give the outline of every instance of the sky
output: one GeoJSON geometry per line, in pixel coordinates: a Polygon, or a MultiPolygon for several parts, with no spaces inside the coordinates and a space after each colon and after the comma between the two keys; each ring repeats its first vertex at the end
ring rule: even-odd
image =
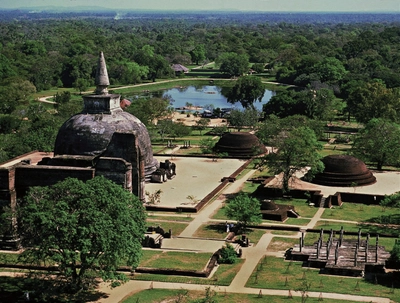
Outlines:
{"type": "Polygon", "coordinates": [[[60,6],[65,7],[94,6],[115,9],[146,9],[169,10],[191,10],[195,11],[204,10],[238,10],[245,11],[300,12],[378,12],[400,12],[400,0],[116,0],[112,1],[108,0],[0,0],[0,8],[23,8],[60,6]]]}

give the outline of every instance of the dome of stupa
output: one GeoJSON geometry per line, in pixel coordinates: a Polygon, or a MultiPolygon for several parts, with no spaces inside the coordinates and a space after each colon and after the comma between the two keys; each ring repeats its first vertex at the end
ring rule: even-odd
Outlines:
{"type": "MultiPolygon", "coordinates": [[[[122,158],[129,162],[133,163],[137,162],[137,155],[133,152],[126,152],[126,149],[116,147],[115,144],[111,144],[114,134],[134,134],[137,139],[137,143],[140,154],[144,161],[146,179],[149,179],[151,174],[158,168],[158,161],[154,159],[149,135],[146,126],[137,118],[129,113],[123,111],[120,106],[120,96],[116,94],[109,94],[107,90],[109,82],[103,54],[101,52],[96,75],[96,83],[97,87],[94,94],[83,96],[84,102],[84,108],[82,112],[73,116],[65,122],[59,130],[55,144],[54,155],[76,155],[117,157],[122,158]]],[[[123,142],[119,142],[119,146],[123,146],[123,142]]]]}
{"type": "Polygon", "coordinates": [[[312,183],[329,186],[337,186],[341,187],[370,185],[376,182],[376,179],[367,167],[364,162],[355,157],[348,155],[330,155],[323,158],[322,161],[325,167],[323,172],[318,174],[313,178],[312,183]]]}
{"type": "Polygon", "coordinates": [[[265,147],[254,134],[247,132],[231,132],[223,135],[216,144],[214,148],[218,152],[222,153],[224,152],[228,153],[230,156],[249,157],[265,153],[266,149],[265,147]]]}

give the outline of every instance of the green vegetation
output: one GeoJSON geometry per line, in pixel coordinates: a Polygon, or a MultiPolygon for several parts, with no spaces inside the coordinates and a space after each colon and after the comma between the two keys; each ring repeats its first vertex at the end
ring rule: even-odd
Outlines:
{"type": "MultiPolygon", "coordinates": [[[[95,278],[100,275],[104,280],[117,281],[126,277],[115,273],[119,266],[125,265],[134,268],[138,265],[141,254],[141,243],[145,230],[145,212],[141,201],[134,195],[113,182],[102,177],[96,177],[85,182],[70,178],[49,187],[32,187],[25,198],[18,211],[19,233],[23,239],[22,243],[25,249],[20,256],[20,260],[31,265],[43,263],[58,264],[59,275],[63,277],[64,282],[72,293],[77,292],[85,285],[93,285],[95,278]]],[[[52,275],[52,271],[45,274],[52,275]]]]}
{"type": "Polygon", "coordinates": [[[220,253],[219,263],[224,264],[232,264],[236,263],[237,259],[238,259],[237,254],[234,248],[231,244],[227,243],[226,245],[221,248],[220,253]]]}
{"type": "Polygon", "coordinates": [[[234,264],[223,264],[219,265],[217,272],[210,278],[207,279],[203,278],[198,278],[178,276],[172,276],[153,274],[140,274],[136,273],[136,274],[130,278],[136,280],[155,281],[166,282],[188,284],[215,285],[226,286],[230,285],[230,284],[242,265],[244,260],[240,259],[234,264]]]}
{"type": "Polygon", "coordinates": [[[149,219],[151,220],[147,220],[147,226],[151,226],[156,227],[154,226],[159,226],[164,229],[165,233],[166,231],[167,233],[170,228],[173,236],[179,236],[179,235],[188,225],[188,223],[183,223],[177,222],[173,220],[169,221],[170,220],[162,220],[164,221],[149,219]]]}
{"type": "Polygon", "coordinates": [[[260,289],[267,288],[293,290],[302,288],[305,281],[309,286],[307,291],[324,292],[335,292],[335,290],[344,294],[358,294],[366,296],[382,296],[391,298],[395,302],[399,301],[400,297],[398,292],[392,292],[392,283],[395,282],[394,288],[399,287],[399,280],[393,281],[391,275],[377,277],[378,283],[371,282],[364,279],[357,279],[340,276],[334,276],[319,274],[319,269],[304,268],[301,262],[283,261],[282,258],[266,257],[260,261],[257,267],[248,281],[245,286],[260,289]]]}
{"type": "MultiPolygon", "coordinates": [[[[175,302],[180,302],[179,299],[183,300],[188,303],[197,303],[197,300],[204,298],[204,292],[187,291],[184,289],[179,290],[157,289],[148,289],[135,294],[121,302],[124,303],[158,303],[162,301],[175,302]]],[[[269,303],[287,303],[289,297],[285,296],[272,296],[263,294],[259,295],[237,294],[218,292],[214,298],[218,302],[229,302],[252,303],[258,303],[262,300],[268,300],[269,303]]],[[[351,301],[343,300],[336,300],[323,298],[323,302],[328,303],[348,303],[351,301]]],[[[300,303],[302,299],[295,296],[289,300],[294,303],[300,303]]],[[[308,298],[306,302],[318,302],[321,300],[318,298],[308,298]]]]}
{"type": "Polygon", "coordinates": [[[345,202],[340,206],[325,210],[321,218],[328,219],[337,219],[349,221],[364,222],[375,222],[376,219],[383,216],[398,215],[398,208],[389,207],[385,207],[377,205],[369,205],[357,203],[349,203],[345,202]]]}
{"type": "Polygon", "coordinates": [[[164,269],[172,269],[191,270],[202,271],[205,267],[210,259],[212,254],[208,253],[195,253],[179,252],[165,251],[143,250],[143,257],[138,265],[141,267],[146,267],[164,269]]]}

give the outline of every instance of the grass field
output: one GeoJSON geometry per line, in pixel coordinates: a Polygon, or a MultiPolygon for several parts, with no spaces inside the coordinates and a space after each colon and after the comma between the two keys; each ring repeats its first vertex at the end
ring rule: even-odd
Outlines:
{"type": "Polygon", "coordinates": [[[171,269],[192,270],[201,271],[204,269],[212,255],[211,253],[199,253],[177,252],[170,251],[150,250],[143,250],[143,256],[140,262],[139,267],[147,267],[165,269],[171,269]]]}
{"type": "Polygon", "coordinates": [[[281,258],[269,257],[262,259],[246,284],[247,287],[259,288],[261,289],[265,288],[294,290],[297,289],[307,289],[307,291],[324,292],[335,292],[339,289],[341,294],[356,294],[370,296],[389,297],[395,302],[400,302],[400,291],[392,289],[392,282],[395,283],[394,287],[400,287],[400,280],[393,281],[394,276],[389,275],[386,277],[378,276],[374,282],[370,282],[365,279],[339,276],[334,276],[319,274],[319,269],[305,268],[302,266],[302,262],[297,262],[285,261],[281,258]]]}
{"type": "MultiPolygon", "coordinates": [[[[299,303],[303,300],[299,297],[293,297],[288,300],[288,296],[269,296],[261,294],[236,294],[220,292],[216,293],[211,299],[212,301],[204,301],[206,296],[204,292],[192,291],[188,291],[183,288],[178,290],[160,289],[151,289],[142,291],[131,296],[123,301],[121,303],[134,303],[141,302],[139,303],[183,302],[187,303],[210,302],[217,302],[224,303],[228,302],[249,303],[258,303],[262,302],[275,303],[285,303],[289,302],[294,303],[299,303]]],[[[347,303],[352,301],[340,300],[336,300],[323,298],[323,302],[328,303],[347,303]]],[[[308,298],[306,302],[320,302],[320,298],[308,298]]]]}
{"type": "MultiPolygon", "coordinates": [[[[244,260],[240,259],[234,264],[220,264],[216,273],[210,278],[198,278],[179,276],[166,275],[150,274],[136,274],[130,278],[136,280],[155,281],[166,282],[188,284],[215,285],[226,286],[230,284],[237,273],[240,269],[243,264],[244,260]]],[[[181,286],[184,288],[184,285],[181,286]]]]}

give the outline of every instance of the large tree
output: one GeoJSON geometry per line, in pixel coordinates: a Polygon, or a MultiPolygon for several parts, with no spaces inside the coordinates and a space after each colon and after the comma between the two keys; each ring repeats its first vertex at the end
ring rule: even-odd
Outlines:
{"type": "Polygon", "coordinates": [[[172,109],[171,104],[174,101],[168,96],[163,97],[139,98],[133,100],[130,106],[125,110],[134,115],[142,122],[148,127],[155,124],[160,119],[164,119],[170,117],[172,113],[172,109]]]}
{"type": "Polygon", "coordinates": [[[235,84],[228,92],[227,97],[227,102],[232,103],[240,102],[243,107],[246,108],[250,107],[254,108],[254,101],[259,101],[260,103],[265,93],[265,88],[259,77],[251,76],[243,76],[238,79],[235,84]]]}
{"type": "Polygon", "coordinates": [[[400,122],[400,90],[397,88],[394,89],[386,88],[385,84],[378,82],[371,82],[359,87],[351,92],[346,100],[347,102],[348,111],[356,118],[356,120],[362,123],[366,123],[373,118],[382,118],[390,120],[394,122],[400,122]]]}
{"type": "Polygon", "coordinates": [[[354,142],[352,149],[352,153],[356,156],[365,161],[371,162],[375,163],[378,170],[382,169],[383,165],[387,164],[396,165],[400,162],[400,125],[383,119],[372,119],[366,124],[365,128],[361,129],[354,142]]]}
{"type": "Polygon", "coordinates": [[[18,214],[19,230],[25,249],[22,256],[26,261],[36,264],[43,262],[47,264],[57,264],[61,279],[75,291],[79,290],[84,285],[93,282],[93,272],[100,274],[104,280],[120,279],[123,275],[116,275],[116,271],[120,265],[126,265],[134,268],[138,265],[141,254],[141,243],[145,230],[145,212],[141,201],[135,196],[121,187],[103,177],[97,177],[85,182],[71,178],[49,187],[32,187],[20,207],[18,214]]]}
{"type": "Polygon", "coordinates": [[[261,215],[261,205],[259,200],[250,196],[246,193],[240,193],[235,197],[229,200],[225,207],[225,213],[228,218],[237,221],[239,225],[244,231],[249,224],[256,224],[261,223],[262,216],[261,215]]]}
{"type": "Polygon", "coordinates": [[[295,128],[277,129],[277,132],[271,137],[269,139],[270,144],[274,148],[272,152],[265,156],[261,165],[265,165],[272,174],[282,174],[282,189],[284,193],[289,192],[290,188],[290,180],[297,172],[305,171],[306,167],[311,167],[307,174],[310,178],[316,173],[323,170],[323,165],[319,151],[322,149],[322,145],[318,141],[314,131],[308,127],[302,126],[295,128]]]}
{"type": "Polygon", "coordinates": [[[256,109],[254,108],[247,108],[244,110],[232,110],[229,115],[229,118],[228,118],[230,126],[237,128],[238,130],[239,131],[245,127],[254,128],[262,117],[262,113],[256,109]]]}
{"type": "Polygon", "coordinates": [[[216,61],[217,66],[218,65],[221,72],[230,76],[240,76],[248,72],[249,68],[249,61],[247,55],[234,53],[232,52],[227,52],[229,53],[224,53],[219,56],[216,61]]]}

